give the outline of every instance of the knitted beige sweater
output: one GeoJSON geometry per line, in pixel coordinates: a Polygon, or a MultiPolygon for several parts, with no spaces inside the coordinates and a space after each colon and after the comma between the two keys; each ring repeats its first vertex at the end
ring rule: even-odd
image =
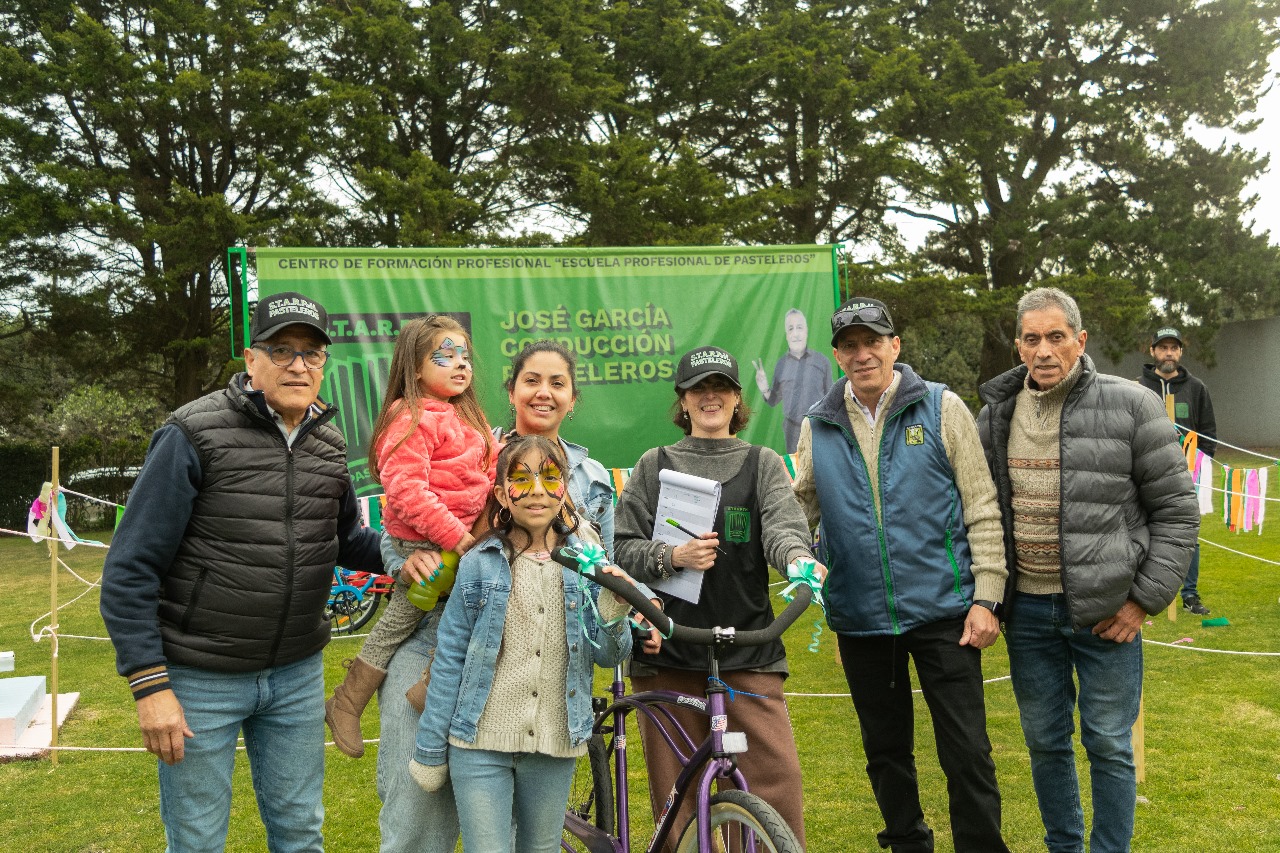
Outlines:
{"type": "Polygon", "coordinates": [[[1078,360],[1073,368],[1061,382],[1046,391],[1031,388],[1026,382],[1016,398],[1008,445],[1008,465],[1012,491],[1011,499],[1016,571],[1016,589],[1020,592],[1035,594],[1062,593],[1059,526],[1061,507],[1060,432],[1063,402],[1081,375],[1082,361],[1078,360]]]}
{"type": "MultiPolygon", "coordinates": [[[[518,556],[512,566],[512,587],[508,601],[502,641],[490,692],[478,723],[475,743],[468,743],[450,736],[449,741],[454,746],[504,752],[534,752],[557,757],[576,757],[586,753],[586,744],[570,746],[566,700],[567,668],[569,664],[562,567],[553,561],[535,559],[527,553],[518,556]]],[[[623,616],[630,607],[606,590],[601,592],[599,602],[600,617],[607,622],[623,616]]]]}

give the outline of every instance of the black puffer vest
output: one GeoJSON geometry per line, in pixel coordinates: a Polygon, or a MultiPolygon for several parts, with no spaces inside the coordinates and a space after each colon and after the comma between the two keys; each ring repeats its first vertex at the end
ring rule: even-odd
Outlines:
{"type": "Polygon", "coordinates": [[[158,613],[167,661],[219,671],[244,672],[293,663],[323,648],[331,632],[322,614],[339,549],[337,526],[340,499],[348,484],[345,443],[338,429],[326,424],[337,411],[332,407],[305,424],[290,449],[262,403],[260,392],[246,392],[242,373],[221,393],[208,395],[175,411],[168,420],[184,431],[200,458],[203,478],[190,521],[162,586],[158,613]]]}

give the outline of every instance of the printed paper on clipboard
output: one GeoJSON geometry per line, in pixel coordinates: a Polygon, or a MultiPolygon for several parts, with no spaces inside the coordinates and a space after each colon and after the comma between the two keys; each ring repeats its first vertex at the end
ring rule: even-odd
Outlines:
{"type": "MultiPolygon", "coordinates": [[[[672,518],[690,530],[701,532],[713,531],[721,493],[721,484],[713,480],[663,468],[659,473],[660,487],[652,540],[669,543],[673,548],[692,538],[667,522],[666,518],[672,518]]],[[[671,578],[648,584],[653,588],[695,604],[699,601],[704,572],[698,571],[681,571],[671,578]]]]}

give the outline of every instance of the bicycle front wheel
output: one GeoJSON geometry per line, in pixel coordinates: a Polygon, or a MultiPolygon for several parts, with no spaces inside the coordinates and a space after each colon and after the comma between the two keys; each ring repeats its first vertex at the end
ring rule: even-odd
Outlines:
{"type": "MultiPolygon", "coordinates": [[[[709,820],[711,831],[711,851],[717,853],[803,853],[801,846],[790,828],[774,808],[756,795],[741,790],[724,790],[713,795],[710,801],[709,820]]],[[[677,853],[698,853],[698,829],[696,818],[686,826],[677,847],[677,853]]]]}
{"type": "MultiPolygon", "coordinates": [[[[610,745],[600,733],[591,735],[586,756],[578,760],[568,804],[568,811],[606,834],[613,835],[616,831],[616,814],[614,809],[610,745]]],[[[575,837],[566,823],[561,849],[573,850],[592,850],[592,845],[575,837]]]]}

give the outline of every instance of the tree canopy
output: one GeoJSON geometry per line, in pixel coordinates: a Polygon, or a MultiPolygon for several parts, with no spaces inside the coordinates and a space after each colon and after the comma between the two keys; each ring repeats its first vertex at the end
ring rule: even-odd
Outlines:
{"type": "Polygon", "coordinates": [[[1267,58],[1276,50],[1280,0],[942,0],[784,3],[774,0],[408,0],[0,0],[0,334],[103,391],[144,392],[168,409],[206,392],[225,370],[227,305],[222,266],[226,246],[256,242],[388,246],[561,242],[582,245],[844,242],[846,256],[878,264],[851,278],[900,302],[903,318],[965,315],[965,340],[982,340],[964,368],[944,342],[920,340],[956,376],[988,377],[1009,362],[1013,301],[1030,285],[1059,282],[1097,300],[1089,315],[1120,341],[1154,312],[1198,329],[1204,344],[1220,322],[1273,312],[1280,301],[1278,248],[1252,231],[1245,187],[1267,162],[1240,144],[1206,145],[1204,131],[1248,132],[1247,116],[1268,84],[1267,58]],[[898,228],[909,217],[936,228],[919,248],[905,244],[898,228]]]}

